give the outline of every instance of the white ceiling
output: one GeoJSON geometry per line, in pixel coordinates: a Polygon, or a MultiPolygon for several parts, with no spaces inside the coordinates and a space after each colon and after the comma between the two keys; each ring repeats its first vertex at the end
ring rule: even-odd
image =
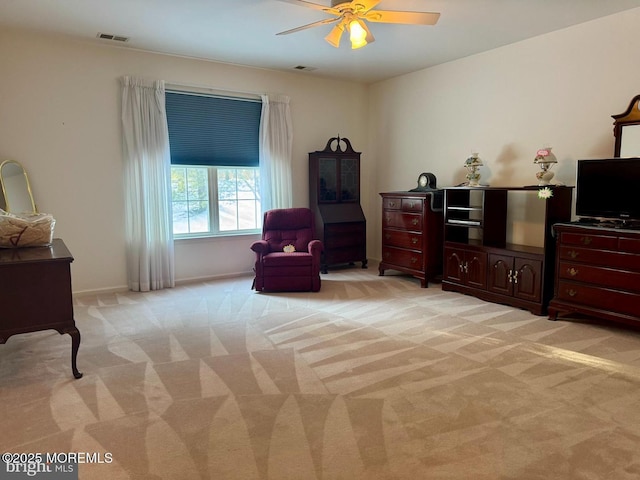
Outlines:
{"type": "MultiPolygon", "coordinates": [[[[460,58],[580,23],[640,6],[640,0],[382,0],[376,9],[441,12],[441,17],[435,26],[404,25],[373,23],[368,25],[377,41],[357,50],[351,50],[346,38],[338,50],[323,40],[333,25],[326,25],[279,37],[276,33],[330,17],[323,12],[276,0],[0,0],[0,28],[9,27],[23,28],[67,35],[95,42],[109,42],[95,38],[99,32],[130,37],[123,47],[187,56],[249,66],[291,71],[297,66],[310,67],[299,74],[325,76],[370,83],[460,58]]],[[[331,0],[315,0],[313,2],[329,6],[331,0]]]]}

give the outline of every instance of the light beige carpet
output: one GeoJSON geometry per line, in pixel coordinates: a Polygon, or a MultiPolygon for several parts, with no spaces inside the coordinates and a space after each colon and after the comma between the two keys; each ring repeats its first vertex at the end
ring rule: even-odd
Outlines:
{"type": "Polygon", "coordinates": [[[262,294],[250,290],[251,277],[214,281],[146,294],[126,293],[76,298],[75,317],[83,338],[77,363],[85,377],[74,381],[70,369],[70,338],[50,331],[16,336],[0,347],[0,450],[14,452],[109,452],[114,456],[112,464],[80,465],[81,479],[426,479],[494,480],[499,479],[640,479],[640,334],[627,328],[582,321],[552,321],[516,309],[441,290],[438,284],[422,290],[417,280],[403,276],[377,276],[375,265],[366,270],[356,268],[333,271],[323,276],[321,293],[262,294]]]}

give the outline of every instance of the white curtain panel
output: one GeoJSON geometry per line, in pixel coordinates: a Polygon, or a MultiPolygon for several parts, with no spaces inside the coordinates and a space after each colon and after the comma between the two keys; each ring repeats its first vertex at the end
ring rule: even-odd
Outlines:
{"type": "Polygon", "coordinates": [[[122,78],[122,116],[123,138],[126,236],[128,283],[129,288],[134,291],[157,290],[175,286],[174,258],[170,187],[170,150],[165,105],[165,90],[163,81],[149,81],[127,76],[122,78]]]}
{"type": "Polygon", "coordinates": [[[261,208],[263,212],[271,209],[292,207],[292,189],[291,158],[293,133],[288,96],[280,95],[262,95],[262,108],[260,126],[260,143],[259,147],[260,157],[261,208]]]}

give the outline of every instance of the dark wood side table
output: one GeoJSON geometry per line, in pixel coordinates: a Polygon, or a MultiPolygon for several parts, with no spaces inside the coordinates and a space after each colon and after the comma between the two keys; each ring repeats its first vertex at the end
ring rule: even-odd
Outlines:
{"type": "Polygon", "coordinates": [[[81,378],[83,374],[78,371],[76,362],[81,336],[74,322],[71,283],[70,264],[74,259],[64,243],[61,239],[54,239],[51,246],[10,249],[0,249],[0,302],[2,306],[0,313],[0,344],[4,344],[10,336],[17,334],[52,329],[62,334],[69,334],[72,339],[72,347],[71,364],[74,377],[81,378]]]}

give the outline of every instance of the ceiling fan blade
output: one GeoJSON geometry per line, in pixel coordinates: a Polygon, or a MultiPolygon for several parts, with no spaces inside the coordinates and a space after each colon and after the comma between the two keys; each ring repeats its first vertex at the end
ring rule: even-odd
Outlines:
{"type": "Polygon", "coordinates": [[[330,18],[332,19],[327,19],[319,21],[292,29],[277,33],[276,35],[285,35],[293,33],[317,26],[328,24],[336,22],[340,20],[340,18],[330,18]]]}
{"type": "Polygon", "coordinates": [[[341,13],[340,11],[334,8],[323,5],[318,4],[304,0],[280,0],[280,1],[310,8],[317,10],[323,11],[330,14],[336,15],[340,15],[341,13]]]}
{"type": "Polygon", "coordinates": [[[361,16],[370,22],[408,24],[429,25],[435,25],[440,17],[440,13],[424,12],[385,11],[381,10],[373,10],[361,16]]]}
{"type": "Polygon", "coordinates": [[[330,33],[325,37],[325,40],[334,47],[339,48],[340,40],[342,35],[344,31],[344,25],[341,23],[335,26],[334,26],[330,33]]]}

